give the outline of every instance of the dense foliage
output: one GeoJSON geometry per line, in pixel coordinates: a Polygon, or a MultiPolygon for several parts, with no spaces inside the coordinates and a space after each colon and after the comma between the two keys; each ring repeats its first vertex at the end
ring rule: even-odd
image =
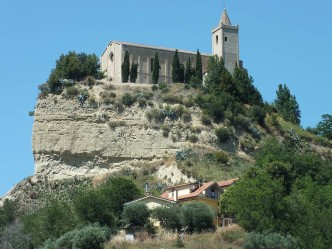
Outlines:
{"type": "Polygon", "coordinates": [[[326,221],[331,220],[332,212],[332,165],[331,161],[326,161],[314,154],[307,153],[303,153],[296,148],[291,142],[287,141],[281,143],[274,139],[267,142],[256,155],[256,167],[249,169],[245,177],[223,195],[221,199],[222,212],[235,215],[239,224],[249,231],[262,232],[271,231],[285,235],[289,234],[298,240],[301,248],[330,248],[331,244],[332,225],[326,221]]]}
{"type": "Polygon", "coordinates": [[[195,75],[197,79],[201,82],[203,81],[202,63],[201,55],[199,51],[200,50],[197,50],[196,59],[195,75]]]}
{"type": "Polygon", "coordinates": [[[277,91],[276,92],[277,96],[275,100],[275,104],[276,108],[285,120],[291,122],[291,123],[299,125],[300,123],[301,114],[298,103],[297,103],[295,95],[291,95],[289,88],[285,85],[280,84],[277,91]]]}
{"type": "Polygon", "coordinates": [[[77,81],[81,81],[89,76],[99,79],[104,78],[103,74],[100,70],[100,66],[98,57],[94,54],[77,53],[72,51],[65,55],[63,53],[56,62],[56,66],[51,72],[46,84],[40,86],[40,91],[48,93],[54,93],[58,94],[62,92],[63,87],[72,85],[77,81]]]}
{"type": "Polygon", "coordinates": [[[152,72],[153,70],[152,80],[153,84],[158,84],[159,78],[160,69],[161,69],[159,62],[158,54],[156,51],[154,59],[153,67],[152,72]]]}
{"type": "Polygon", "coordinates": [[[178,50],[176,50],[174,54],[172,65],[172,80],[174,83],[183,82],[184,80],[184,68],[182,64],[180,63],[179,59],[178,50]]]}
{"type": "Polygon", "coordinates": [[[325,115],[322,115],[322,120],[318,123],[316,128],[317,134],[318,134],[329,139],[332,139],[332,115],[327,114],[323,114],[325,115]]]}
{"type": "Polygon", "coordinates": [[[129,53],[130,52],[126,51],[125,52],[124,60],[121,66],[122,80],[123,83],[127,83],[129,79],[130,73],[130,68],[129,53]]]}

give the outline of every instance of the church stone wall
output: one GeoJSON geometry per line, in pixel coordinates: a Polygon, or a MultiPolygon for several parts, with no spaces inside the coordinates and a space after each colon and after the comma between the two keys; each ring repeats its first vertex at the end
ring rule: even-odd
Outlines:
{"type": "MultiPolygon", "coordinates": [[[[120,83],[122,82],[121,71],[121,66],[124,60],[125,51],[129,51],[129,55],[130,63],[138,63],[138,76],[136,82],[139,83],[145,83],[152,84],[152,71],[155,54],[157,51],[160,65],[160,71],[159,82],[172,83],[172,65],[175,49],[167,49],[133,44],[129,44],[118,42],[111,42],[106,49],[101,58],[101,70],[106,72],[107,78],[110,82],[120,83]]],[[[183,51],[179,50],[179,61],[185,66],[190,57],[192,67],[195,67],[196,63],[196,52],[183,51]]],[[[202,54],[202,62],[203,72],[206,72],[209,59],[209,55],[202,54]]]]}

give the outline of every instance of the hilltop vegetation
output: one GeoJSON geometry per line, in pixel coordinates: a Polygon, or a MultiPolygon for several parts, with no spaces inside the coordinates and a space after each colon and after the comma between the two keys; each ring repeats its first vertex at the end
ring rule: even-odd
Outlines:
{"type": "MultiPolygon", "coordinates": [[[[103,244],[117,233],[120,227],[136,224],[141,230],[142,246],[121,244],[111,241],[105,248],[152,248],[160,245],[166,248],[183,246],[174,236],[169,240],[162,241],[146,239],[155,236],[155,231],[147,218],[151,216],[164,221],[165,229],[171,231],[188,225],[190,232],[204,232],[212,228],[208,222],[205,228],[197,217],[210,218],[208,211],[193,206],[186,207],[183,212],[175,209],[161,210],[151,213],[143,207],[135,207],[135,213],[122,205],[141,196],[145,183],[149,182],[151,194],[159,195],[167,184],[172,184],[172,175],[160,174],[160,168],[171,165],[179,169],[180,179],[192,179],[200,182],[236,178],[241,179],[224,193],[220,200],[221,214],[234,218],[243,229],[213,234],[215,241],[223,240],[226,247],[241,248],[331,248],[332,228],[329,222],[332,218],[332,210],[331,115],[323,115],[323,120],[314,128],[303,129],[299,126],[301,114],[296,98],[285,85],[278,86],[274,103],[265,103],[247,70],[236,66],[233,75],[226,70],[222,59],[212,56],[204,85],[199,80],[199,65],[195,70],[194,80],[185,80],[187,84],[170,84],[162,83],[133,88],[122,88],[104,83],[96,55],[70,53],[60,57],[45,84],[40,87],[39,100],[48,100],[47,105],[77,101],[77,109],[96,110],[103,108],[111,113],[113,120],[104,113],[95,123],[103,123],[112,132],[123,128],[130,129],[122,118],[138,113],[142,120],[142,129],[160,132],[162,138],[174,144],[183,144],[183,148],[154,160],[145,159],[129,162],[115,173],[100,180],[94,178],[81,184],[81,187],[71,188],[69,184],[62,188],[61,181],[50,183],[39,179],[36,184],[31,181],[26,195],[30,198],[26,203],[40,203],[29,208],[18,202],[6,201],[0,211],[0,226],[1,248],[104,248],[103,244]]],[[[207,243],[209,235],[185,237],[184,246],[193,248],[195,243],[207,243]]],[[[158,72],[154,71],[154,83],[158,82],[158,72]]],[[[74,178],[73,184],[81,182],[74,178]]]]}

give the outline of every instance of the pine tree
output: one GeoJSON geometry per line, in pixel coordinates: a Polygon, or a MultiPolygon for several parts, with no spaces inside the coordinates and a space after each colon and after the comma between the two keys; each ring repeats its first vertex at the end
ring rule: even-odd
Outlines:
{"type": "Polygon", "coordinates": [[[172,66],[173,70],[172,71],[172,80],[175,84],[177,82],[181,82],[181,78],[184,78],[183,77],[183,76],[181,77],[181,66],[179,59],[178,52],[178,50],[176,50],[174,54],[174,56],[172,66]]]}
{"type": "Polygon", "coordinates": [[[121,67],[122,75],[122,81],[123,83],[127,83],[129,78],[130,73],[130,69],[129,52],[127,51],[126,50],[124,58],[124,62],[123,62],[121,67]]]}
{"type": "Polygon", "coordinates": [[[291,95],[289,88],[285,85],[279,84],[277,92],[276,90],[277,97],[274,103],[275,103],[276,108],[285,120],[298,125],[300,124],[301,113],[299,107],[299,106],[294,95],[291,95]]]}
{"type": "Polygon", "coordinates": [[[189,83],[190,81],[190,79],[192,75],[191,61],[189,57],[188,60],[186,64],[185,78],[184,82],[185,80],[185,83],[189,83]]]}
{"type": "Polygon", "coordinates": [[[197,50],[196,59],[196,66],[195,71],[197,79],[201,81],[201,83],[203,79],[202,66],[202,62],[201,55],[199,51],[200,50],[197,50]]]}
{"type": "Polygon", "coordinates": [[[138,70],[138,65],[139,67],[138,63],[133,63],[131,64],[130,73],[130,81],[131,83],[135,83],[137,78],[138,72],[137,74],[138,70]]]}
{"type": "Polygon", "coordinates": [[[155,54],[153,66],[153,73],[152,78],[153,84],[158,84],[160,71],[161,68],[159,62],[158,53],[156,52],[155,54]]]}

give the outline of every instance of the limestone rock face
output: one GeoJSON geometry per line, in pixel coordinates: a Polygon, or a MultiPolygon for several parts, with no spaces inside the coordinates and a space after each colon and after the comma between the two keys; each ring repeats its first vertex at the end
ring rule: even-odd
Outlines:
{"type": "MultiPolygon", "coordinates": [[[[141,109],[137,103],[130,107],[126,107],[120,114],[115,104],[98,104],[98,94],[95,94],[97,101],[93,106],[86,101],[82,107],[76,98],[66,99],[62,96],[51,95],[44,99],[38,100],[35,110],[32,140],[32,144],[35,163],[35,175],[46,175],[50,179],[61,179],[78,175],[84,176],[110,172],[126,162],[134,160],[149,160],[161,158],[166,155],[175,155],[176,151],[192,145],[188,140],[189,128],[181,120],[173,121],[165,120],[164,125],[170,124],[171,130],[167,138],[160,128],[161,124],[152,124],[146,117],[146,113],[152,108],[148,106],[141,109]]],[[[205,145],[213,138],[214,134],[203,129],[199,136],[199,142],[195,146],[200,143],[205,145]]],[[[200,124],[199,117],[200,111],[192,107],[192,121],[189,125],[200,124]]]]}

